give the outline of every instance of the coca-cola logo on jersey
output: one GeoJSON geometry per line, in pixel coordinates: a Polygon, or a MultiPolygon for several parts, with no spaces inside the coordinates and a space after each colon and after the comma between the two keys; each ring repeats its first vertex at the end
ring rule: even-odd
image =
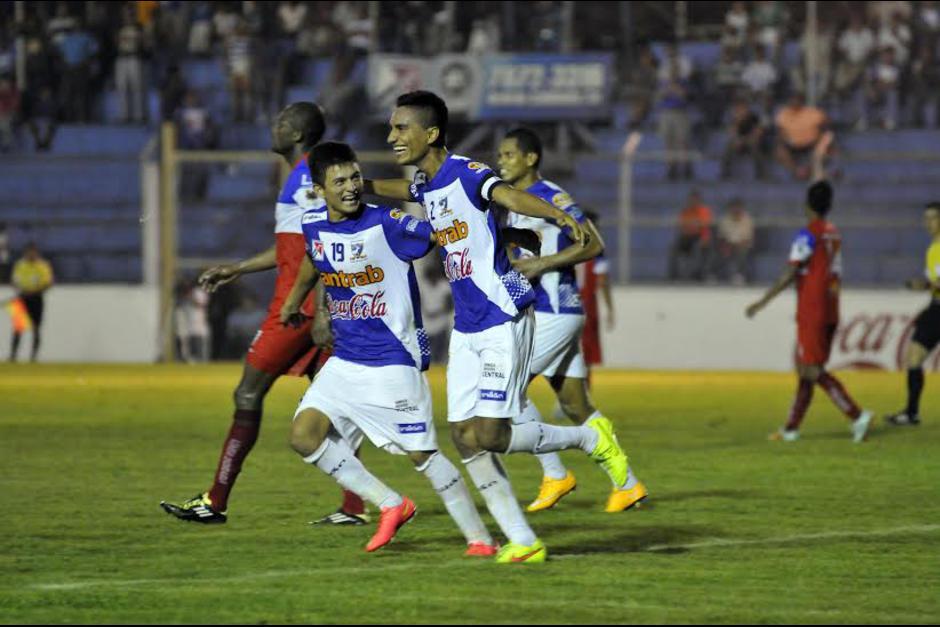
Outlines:
{"type": "Polygon", "coordinates": [[[385,291],[379,291],[375,293],[366,293],[356,294],[352,298],[344,300],[335,299],[328,295],[327,300],[328,309],[332,318],[340,320],[364,320],[384,317],[387,312],[387,305],[383,300],[385,291]]]}
{"type": "Polygon", "coordinates": [[[444,267],[445,275],[451,283],[471,276],[472,272],[472,261],[469,253],[469,249],[466,248],[461,251],[450,252],[446,256],[444,263],[444,267]]]}
{"type": "MultiPolygon", "coordinates": [[[[844,319],[837,330],[833,343],[831,361],[833,369],[850,369],[906,370],[907,366],[905,359],[907,347],[912,340],[914,315],[889,313],[860,313],[844,319]]],[[[926,370],[940,370],[940,349],[932,353],[924,365],[926,370]]]]}

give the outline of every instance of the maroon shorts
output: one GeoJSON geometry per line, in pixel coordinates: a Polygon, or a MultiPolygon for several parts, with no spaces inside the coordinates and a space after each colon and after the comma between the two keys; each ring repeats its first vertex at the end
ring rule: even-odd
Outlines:
{"type": "Polygon", "coordinates": [[[323,364],[329,356],[329,351],[320,349],[313,345],[310,333],[312,321],[308,320],[298,328],[282,325],[278,316],[269,315],[264,321],[248,349],[246,362],[255,369],[277,376],[286,374],[294,376],[313,375],[323,364]]]}
{"type": "Polygon", "coordinates": [[[814,366],[824,366],[829,360],[833,341],[838,324],[798,323],[797,342],[797,363],[801,365],[814,366]]]}

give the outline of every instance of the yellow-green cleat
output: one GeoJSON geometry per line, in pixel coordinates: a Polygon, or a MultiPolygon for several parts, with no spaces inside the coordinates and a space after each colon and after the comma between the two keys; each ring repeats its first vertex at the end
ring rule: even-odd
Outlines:
{"type": "Polygon", "coordinates": [[[528,564],[545,563],[547,556],[547,549],[541,540],[537,539],[531,546],[526,546],[511,542],[502,547],[496,555],[495,562],[503,564],[510,564],[515,563],[528,564]]]}
{"type": "Polygon", "coordinates": [[[591,458],[601,466],[608,475],[616,488],[622,486],[626,483],[628,476],[628,459],[618,442],[611,422],[607,417],[599,416],[588,421],[586,425],[598,434],[598,441],[594,449],[590,454],[591,458]]]}

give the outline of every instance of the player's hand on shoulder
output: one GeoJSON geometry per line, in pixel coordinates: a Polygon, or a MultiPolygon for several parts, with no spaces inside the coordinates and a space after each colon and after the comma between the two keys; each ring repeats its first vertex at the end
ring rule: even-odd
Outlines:
{"type": "Polygon", "coordinates": [[[569,229],[571,238],[579,245],[583,247],[587,245],[589,239],[581,224],[578,223],[573,217],[564,212],[563,217],[559,218],[558,224],[563,228],[569,229]]]}
{"type": "Polygon", "coordinates": [[[283,326],[289,326],[296,329],[303,325],[309,317],[300,312],[299,305],[293,304],[289,302],[285,302],[279,313],[279,320],[283,326]]]}
{"type": "Polygon", "coordinates": [[[216,291],[219,287],[236,279],[240,274],[235,265],[230,264],[213,267],[205,271],[199,276],[198,281],[199,285],[206,291],[210,293],[216,291]]]}

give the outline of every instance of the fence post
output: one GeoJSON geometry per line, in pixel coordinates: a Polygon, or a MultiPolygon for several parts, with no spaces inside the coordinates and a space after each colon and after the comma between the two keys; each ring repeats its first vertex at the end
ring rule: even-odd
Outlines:
{"type": "Polygon", "coordinates": [[[174,327],[175,289],[177,265],[177,222],[176,181],[177,160],[176,155],[176,130],[172,122],[164,122],[161,128],[160,165],[160,314],[161,362],[170,363],[175,360],[175,334],[174,327]]]}
{"type": "Polygon", "coordinates": [[[642,138],[641,133],[634,131],[629,134],[619,157],[620,168],[618,200],[617,251],[618,255],[617,264],[617,271],[618,283],[624,284],[630,282],[630,264],[631,248],[630,244],[632,212],[633,163],[636,151],[642,138]]]}

